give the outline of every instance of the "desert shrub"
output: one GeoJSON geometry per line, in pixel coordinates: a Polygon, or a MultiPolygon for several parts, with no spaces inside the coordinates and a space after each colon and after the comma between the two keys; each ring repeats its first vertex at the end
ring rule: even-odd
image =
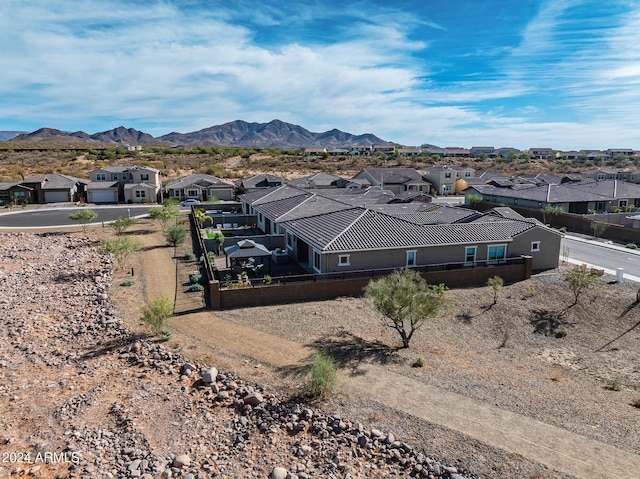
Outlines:
{"type": "Polygon", "coordinates": [[[145,305],[141,307],[142,321],[151,326],[155,333],[160,333],[165,328],[166,322],[169,318],[173,316],[173,301],[167,296],[158,296],[152,300],[151,304],[145,305]]]}
{"type": "Polygon", "coordinates": [[[421,368],[425,366],[425,361],[423,357],[418,357],[412,366],[417,368],[421,368]]]}
{"type": "Polygon", "coordinates": [[[311,357],[310,374],[310,379],[306,386],[306,392],[312,397],[316,399],[325,399],[332,395],[335,389],[337,382],[337,371],[334,360],[328,356],[321,353],[316,353],[311,357]]]}
{"type": "Polygon", "coordinates": [[[566,329],[558,329],[557,331],[556,329],[555,336],[557,338],[564,338],[568,333],[566,329]]]}
{"type": "Polygon", "coordinates": [[[562,233],[566,233],[567,231],[567,227],[563,226],[558,229],[558,231],[562,233]]]}
{"type": "Polygon", "coordinates": [[[190,283],[193,284],[197,284],[201,282],[203,278],[203,275],[199,273],[189,274],[190,283]]]}
{"type": "Polygon", "coordinates": [[[190,261],[192,261],[196,259],[196,255],[192,252],[189,252],[185,254],[184,259],[190,261]]]}
{"type": "Polygon", "coordinates": [[[191,284],[188,289],[189,292],[200,292],[205,290],[203,289],[205,289],[203,285],[197,283],[195,284],[191,284]]]}
{"type": "Polygon", "coordinates": [[[621,385],[619,381],[615,379],[608,379],[606,382],[605,388],[612,391],[620,391],[621,389],[621,385]]]}
{"type": "Polygon", "coordinates": [[[635,398],[637,399],[633,400],[631,404],[632,406],[640,409],[640,398],[635,398]]]}
{"type": "Polygon", "coordinates": [[[119,285],[124,286],[133,286],[131,285],[135,284],[135,280],[133,279],[128,279],[124,281],[119,285]]]}
{"type": "Polygon", "coordinates": [[[634,243],[630,243],[626,245],[626,248],[631,249],[637,249],[637,245],[634,243]]]}
{"type": "Polygon", "coordinates": [[[168,341],[171,337],[171,330],[168,328],[163,328],[160,332],[162,342],[163,341],[168,341]]]}

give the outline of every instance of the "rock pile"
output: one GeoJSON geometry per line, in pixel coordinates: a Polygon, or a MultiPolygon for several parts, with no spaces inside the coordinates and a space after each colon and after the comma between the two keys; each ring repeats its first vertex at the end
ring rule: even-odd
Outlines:
{"type": "Polygon", "coordinates": [[[0,419],[0,446],[3,450],[30,451],[32,459],[37,452],[52,451],[66,456],[55,464],[27,462],[0,465],[0,477],[24,473],[39,477],[170,478],[249,477],[274,479],[407,477],[428,478],[470,478],[474,475],[435,460],[397,439],[395,434],[378,430],[273,394],[230,373],[205,364],[195,363],[150,338],[132,335],[107,299],[112,277],[112,260],[99,254],[86,239],[68,235],[9,234],[1,236],[0,270],[0,396],[9,409],[0,419]],[[22,417],[20,425],[10,418],[22,417]]]}

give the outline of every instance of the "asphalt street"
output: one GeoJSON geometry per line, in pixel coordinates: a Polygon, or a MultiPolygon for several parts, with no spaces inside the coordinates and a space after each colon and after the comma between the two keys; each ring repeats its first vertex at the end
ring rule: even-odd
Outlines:
{"type": "Polygon", "coordinates": [[[120,216],[140,217],[148,214],[149,206],[132,206],[98,206],[76,207],[45,208],[25,211],[19,210],[15,210],[6,213],[0,214],[0,228],[36,228],[70,226],[78,226],[78,222],[70,219],[69,215],[76,211],[83,209],[92,209],[99,215],[93,223],[111,222],[120,216]]]}
{"type": "Polygon", "coordinates": [[[561,246],[561,256],[563,248],[568,248],[568,256],[572,263],[578,264],[583,263],[591,267],[596,267],[600,269],[605,269],[608,274],[616,274],[618,268],[623,268],[625,278],[640,281],[640,251],[626,248],[623,246],[611,244],[593,240],[587,240],[570,236],[566,236],[562,239],[561,246]]]}

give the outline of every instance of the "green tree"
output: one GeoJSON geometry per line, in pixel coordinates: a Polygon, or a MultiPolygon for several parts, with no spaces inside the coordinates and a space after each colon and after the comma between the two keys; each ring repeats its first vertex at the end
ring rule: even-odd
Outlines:
{"type": "Polygon", "coordinates": [[[504,280],[499,276],[495,276],[487,280],[487,285],[492,288],[493,294],[493,305],[497,304],[498,296],[504,284],[504,280]]]}
{"type": "Polygon", "coordinates": [[[609,225],[608,223],[600,221],[595,221],[592,223],[592,227],[594,232],[594,237],[598,238],[602,235],[609,225]]]}
{"type": "Polygon", "coordinates": [[[575,306],[578,302],[581,295],[597,283],[599,276],[594,270],[588,268],[583,264],[575,267],[562,273],[562,277],[574,295],[574,301],[571,306],[575,306]]]}
{"type": "Polygon", "coordinates": [[[90,209],[84,209],[70,214],[68,217],[73,220],[78,222],[81,225],[83,233],[86,233],[87,225],[98,217],[98,213],[90,209]]]}
{"type": "Polygon", "coordinates": [[[132,218],[123,216],[119,216],[113,222],[109,224],[109,227],[114,230],[117,235],[121,235],[129,228],[133,226],[136,222],[136,220],[132,218]]]}
{"type": "Polygon", "coordinates": [[[170,297],[162,295],[157,297],[152,300],[151,304],[141,306],[142,321],[151,326],[155,333],[160,333],[166,325],[168,319],[173,316],[173,302],[170,297]]]}
{"type": "Polygon", "coordinates": [[[127,236],[114,238],[105,240],[100,244],[99,251],[103,254],[113,254],[116,260],[116,262],[119,268],[123,268],[130,256],[136,251],[140,250],[141,245],[127,236]]]}
{"type": "Polygon", "coordinates": [[[543,223],[546,224],[547,222],[547,217],[551,218],[558,215],[562,214],[564,211],[561,206],[548,205],[541,209],[543,216],[543,223]]]}
{"type": "Polygon", "coordinates": [[[444,284],[434,285],[427,284],[416,271],[408,269],[395,270],[392,274],[376,280],[372,280],[365,288],[365,297],[372,301],[373,306],[382,316],[382,321],[385,326],[397,331],[402,341],[402,348],[408,348],[415,331],[425,324],[426,320],[436,315],[445,300],[445,293],[447,289],[444,284]]]}
{"type": "Polygon", "coordinates": [[[469,194],[465,196],[465,199],[467,203],[471,208],[475,208],[483,199],[482,195],[480,194],[469,194]]]}
{"type": "Polygon", "coordinates": [[[166,231],[167,226],[170,221],[174,219],[180,214],[180,210],[176,205],[172,203],[167,202],[161,207],[154,207],[149,209],[149,217],[154,220],[156,220],[160,223],[162,231],[166,231]]]}
{"type": "Polygon", "coordinates": [[[178,245],[184,243],[186,239],[187,233],[186,229],[180,225],[173,225],[168,227],[165,234],[165,237],[168,243],[175,248],[178,245]]]}
{"type": "Polygon", "coordinates": [[[210,216],[206,215],[205,211],[203,209],[197,208],[193,210],[193,214],[199,225],[201,229],[202,228],[206,225],[207,221],[213,223],[213,218],[210,216]]]}

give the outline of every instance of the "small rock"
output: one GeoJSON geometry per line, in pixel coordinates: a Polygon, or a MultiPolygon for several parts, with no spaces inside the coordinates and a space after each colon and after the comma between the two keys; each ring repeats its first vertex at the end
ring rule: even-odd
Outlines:
{"type": "Polygon", "coordinates": [[[286,469],[281,467],[275,467],[272,471],[270,477],[272,479],[286,479],[288,475],[288,473],[286,469]]]}
{"type": "Polygon", "coordinates": [[[211,367],[203,374],[202,379],[203,383],[207,384],[214,383],[216,380],[218,375],[218,371],[215,367],[211,367]]]}
{"type": "Polygon", "coordinates": [[[179,468],[186,467],[190,466],[191,462],[191,460],[190,456],[186,454],[181,454],[183,455],[178,455],[173,461],[173,466],[179,468]]]}
{"type": "Polygon", "coordinates": [[[253,406],[257,406],[263,402],[264,402],[264,398],[263,397],[260,393],[256,392],[254,393],[248,394],[244,399],[244,403],[253,406]]]}

